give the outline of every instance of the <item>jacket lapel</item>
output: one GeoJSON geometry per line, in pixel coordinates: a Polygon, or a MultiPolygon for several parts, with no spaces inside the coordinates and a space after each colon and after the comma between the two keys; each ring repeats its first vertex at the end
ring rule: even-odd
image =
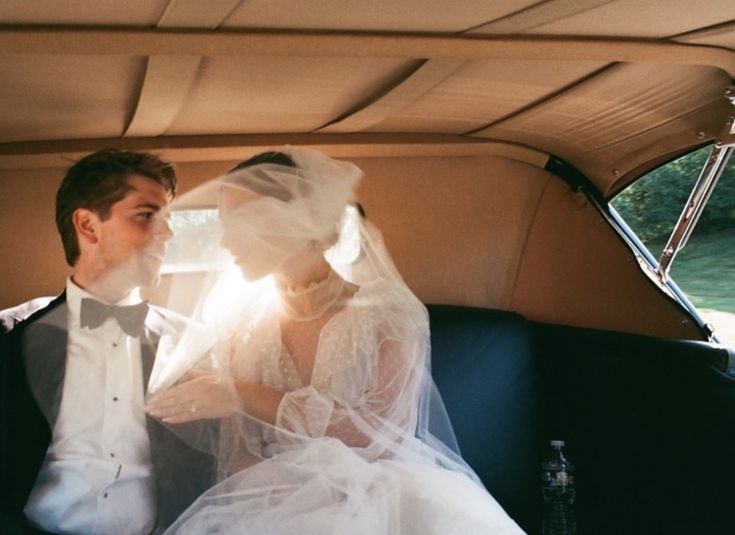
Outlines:
{"type": "Polygon", "coordinates": [[[0,380],[0,461],[4,477],[2,493],[11,509],[18,512],[22,511],[44,458],[52,436],[51,432],[57,416],[66,361],[66,316],[65,295],[62,294],[45,308],[38,311],[20,323],[3,338],[0,380]],[[48,340],[40,341],[44,336],[50,336],[48,340]]]}
{"type": "MultiPolygon", "coordinates": [[[[2,338],[2,351],[10,350],[0,361],[0,462],[7,481],[2,481],[2,496],[16,513],[20,515],[31,491],[51,440],[61,401],[67,360],[67,309],[64,293],[45,309],[34,314],[15,328],[7,339],[2,338]]],[[[212,457],[190,447],[177,436],[154,419],[146,418],[159,495],[158,514],[158,526],[167,526],[190,504],[213,483],[214,465],[212,457]]],[[[154,366],[157,349],[163,335],[174,335],[179,327],[180,320],[168,320],[162,311],[151,308],[141,340],[143,388],[148,384],[154,366]]]]}
{"type": "Polygon", "coordinates": [[[41,412],[48,422],[50,432],[52,432],[56,422],[60,405],[65,375],[67,354],[67,320],[68,308],[64,300],[27,326],[22,334],[22,353],[27,382],[29,388],[41,412]]]}
{"type": "Polygon", "coordinates": [[[141,336],[140,346],[142,363],[143,383],[144,395],[147,391],[147,388],[155,360],[158,343],[160,339],[160,334],[151,329],[146,326],[141,336]]]}
{"type": "MultiPolygon", "coordinates": [[[[50,304],[48,308],[39,312],[39,318],[31,317],[22,336],[21,345],[25,372],[28,386],[38,406],[48,423],[50,433],[54,429],[60,408],[66,369],[68,332],[68,311],[64,293],[57,300],[50,304]]],[[[155,360],[157,346],[159,341],[162,324],[157,312],[152,311],[148,314],[154,316],[151,321],[147,321],[140,342],[144,394],[155,360]]]]}
{"type": "MultiPolygon", "coordinates": [[[[169,428],[157,420],[146,415],[147,426],[150,442],[151,456],[155,471],[158,497],[157,520],[157,534],[170,524],[197,498],[214,483],[214,461],[211,455],[194,449],[169,428]]],[[[174,347],[185,328],[186,322],[174,314],[152,306],[146,319],[146,327],[141,338],[141,350],[144,384],[147,389],[160,345],[166,345],[160,348],[163,352],[174,347]]],[[[194,423],[188,429],[181,425],[178,429],[185,433],[191,434],[192,430],[201,432],[194,423]]],[[[209,431],[212,425],[209,421],[205,423],[209,431]]]]}

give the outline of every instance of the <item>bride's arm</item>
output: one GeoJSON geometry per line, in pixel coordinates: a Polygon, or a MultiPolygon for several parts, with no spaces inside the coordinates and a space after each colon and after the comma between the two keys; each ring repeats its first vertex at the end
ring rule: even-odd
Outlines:
{"type": "Polygon", "coordinates": [[[167,423],[178,424],[202,419],[227,417],[239,412],[244,412],[260,420],[298,434],[314,437],[327,435],[339,439],[352,447],[367,447],[374,441],[376,428],[397,436],[411,426],[415,419],[420,374],[423,369],[422,349],[410,344],[385,339],[379,344],[377,364],[374,370],[375,378],[371,387],[363,392],[355,406],[344,406],[310,386],[286,394],[264,385],[201,371],[191,371],[193,379],[159,394],[149,404],[149,413],[167,423]]]}
{"type": "Polygon", "coordinates": [[[371,386],[360,395],[358,401],[348,406],[341,404],[311,387],[306,387],[284,395],[278,407],[275,426],[303,435],[314,437],[327,436],[338,438],[351,447],[368,447],[378,440],[385,440],[385,448],[396,442],[415,425],[418,402],[418,392],[423,365],[423,349],[420,344],[384,339],[379,345],[377,362],[373,370],[374,376],[371,386]]]}
{"type": "Polygon", "coordinates": [[[206,419],[227,418],[239,412],[245,412],[260,420],[272,424],[276,422],[278,408],[284,396],[283,393],[264,385],[202,370],[192,370],[188,373],[191,379],[157,395],[148,402],[148,412],[153,416],[169,424],[177,424],[206,419]]]}
{"type": "Polygon", "coordinates": [[[251,415],[260,420],[271,424],[275,424],[277,418],[278,408],[284,396],[282,392],[261,384],[240,380],[236,380],[235,385],[238,395],[240,403],[239,409],[251,415]]]}

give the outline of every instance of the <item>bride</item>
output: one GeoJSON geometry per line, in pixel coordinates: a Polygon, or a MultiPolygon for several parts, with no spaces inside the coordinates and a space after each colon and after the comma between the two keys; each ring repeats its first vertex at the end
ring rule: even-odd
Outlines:
{"type": "Polygon", "coordinates": [[[222,242],[241,274],[236,281],[217,274],[206,299],[218,295],[229,299],[228,305],[203,303],[200,319],[214,342],[208,345],[205,359],[191,365],[202,354],[201,339],[184,336],[152,381],[148,413],[164,422],[195,446],[215,454],[220,482],[204,494],[170,527],[167,533],[340,534],[519,534],[523,532],[488,493],[457,452],[446,414],[430,375],[429,325],[426,309],[405,285],[388,255],[377,231],[349,204],[362,171],[352,164],[336,161],[314,151],[289,149],[262,154],[241,163],[217,182],[222,242]]]}

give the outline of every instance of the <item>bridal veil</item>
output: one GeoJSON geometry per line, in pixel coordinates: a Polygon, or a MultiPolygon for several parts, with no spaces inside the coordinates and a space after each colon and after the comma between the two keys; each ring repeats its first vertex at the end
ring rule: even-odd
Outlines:
{"type": "MultiPolygon", "coordinates": [[[[160,349],[148,388],[151,397],[203,373],[214,374],[223,385],[231,385],[232,407],[223,417],[199,419],[168,425],[186,441],[215,458],[219,481],[173,527],[188,533],[205,526],[227,532],[227,526],[242,525],[256,533],[340,533],[350,531],[354,533],[401,533],[409,521],[419,531],[424,522],[434,523],[432,534],[444,522],[456,522],[468,507],[486,508],[489,497],[497,522],[515,526],[487,494],[473,471],[462,461],[443,403],[431,377],[429,322],[426,309],[401,278],[379,233],[355,202],[354,192],[362,173],[354,164],[335,160],[313,150],[285,148],[282,152],[291,163],[263,163],[235,170],[203,186],[219,195],[221,247],[214,266],[204,275],[188,329],[171,337],[160,349]],[[233,252],[240,247],[273,266],[302,254],[298,244],[322,251],[333,272],[326,279],[305,288],[278,288],[270,275],[247,282],[233,252]],[[280,317],[312,325],[322,316],[312,376],[301,375],[282,343],[280,317]],[[235,381],[259,382],[283,393],[274,422],[265,422],[238,408],[235,381]],[[227,195],[238,191],[258,198],[241,206],[226,206],[227,195]],[[465,500],[467,505],[455,504],[455,515],[426,515],[431,508],[452,507],[451,500],[465,500]]],[[[191,412],[195,415],[198,402],[191,400],[191,412]]]]}

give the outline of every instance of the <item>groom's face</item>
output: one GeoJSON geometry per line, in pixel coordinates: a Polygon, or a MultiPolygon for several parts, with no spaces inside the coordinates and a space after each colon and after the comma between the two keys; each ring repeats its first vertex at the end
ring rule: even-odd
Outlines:
{"type": "Polygon", "coordinates": [[[107,218],[98,220],[99,231],[97,253],[102,270],[108,280],[130,288],[141,286],[151,286],[158,283],[160,270],[168,241],[172,236],[168,221],[168,211],[169,195],[165,188],[153,180],[140,175],[131,175],[126,179],[130,189],[122,199],[112,205],[107,218]]]}

